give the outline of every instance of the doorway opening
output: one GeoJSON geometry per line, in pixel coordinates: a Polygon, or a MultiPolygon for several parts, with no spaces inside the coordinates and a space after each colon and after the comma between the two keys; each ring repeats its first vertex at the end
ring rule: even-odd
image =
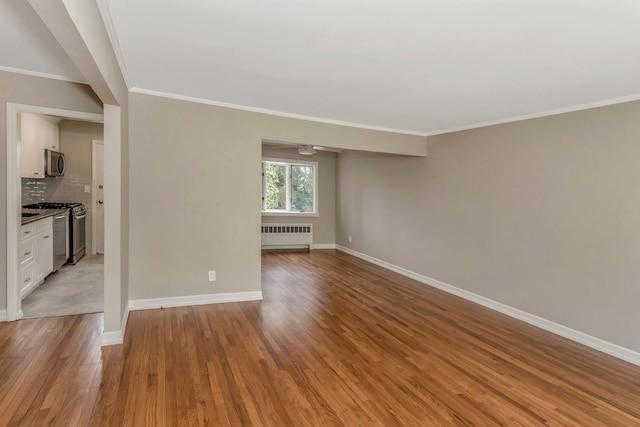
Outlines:
{"type": "Polygon", "coordinates": [[[7,321],[16,320],[25,317],[43,317],[104,311],[104,264],[102,255],[94,255],[92,249],[94,235],[91,219],[94,211],[92,199],[92,140],[103,138],[103,115],[44,107],[15,104],[7,104],[7,321]],[[30,175],[22,170],[22,159],[28,147],[22,142],[23,115],[38,117],[55,124],[56,146],[47,149],[65,154],[65,170],[63,175],[54,177],[30,175]],[[56,253],[62,251],[61,260],[50,261],[54,250],[46,248],[47,243],[51,249],[55,243],[56,253]],[[76,212],[79,205],[85,210],[76,212]],[[61,205],[52,208],[53,202],[61,205]]]}

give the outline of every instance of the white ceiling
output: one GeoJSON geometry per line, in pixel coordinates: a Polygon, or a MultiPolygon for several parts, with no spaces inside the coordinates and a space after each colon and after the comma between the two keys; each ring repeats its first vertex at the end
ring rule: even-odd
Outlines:
{"type": "MultiPolygon", "coordinates": [[[[640,98],[640,0],[480,0],[415,0],[411,1],[369,0],[253,0],[180,0],[97,0],[113,21],[105,23],[115,37],[117,51],[131,87],[325,120],[428,134],[620,101],[640,98]]],[[[35,15],[22,0],[0,0],[1,65],[79,78],[78,73],[44,28],[32,30],[27,38],[16,28],[29,23],[24,16],[35,15]]]]}
{"type": "Polygon", "coordinates": [[[0,70],[18,71],[26,73],[79,82],[85,82],[84,78],[26,0],[0,0],[0,70]]]}

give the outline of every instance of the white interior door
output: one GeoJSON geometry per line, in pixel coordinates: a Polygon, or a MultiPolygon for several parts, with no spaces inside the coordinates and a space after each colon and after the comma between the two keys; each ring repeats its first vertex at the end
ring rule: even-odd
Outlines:
{"type": "Polygon", "coordinates": [[[94,231],[93,236],[94,248],[94,252],[100,254],[104,254],[104,159],[104,145],[103,141],[93,141],[93,194],[94,206],[93,225],[94,231]]]}

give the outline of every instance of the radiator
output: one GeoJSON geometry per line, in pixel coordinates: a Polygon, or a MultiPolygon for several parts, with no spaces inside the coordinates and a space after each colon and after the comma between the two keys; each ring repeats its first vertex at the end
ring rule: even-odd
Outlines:
{"type": "Polygon", "coordinates": [[[313,241],[313,229],[312,224],[297,224],[275,223],[263,223],[261,229],[262,229],[261,238],[261,243],[263,247],[287,247],[294,248],[307,246],[309,249],[313,241]]]}

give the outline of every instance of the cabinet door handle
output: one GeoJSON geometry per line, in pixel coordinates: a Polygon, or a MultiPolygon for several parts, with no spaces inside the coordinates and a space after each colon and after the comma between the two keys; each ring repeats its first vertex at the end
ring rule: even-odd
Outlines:
{"type": "Polygon", "coordinates": [[[27,283],[32,280],[31,279],[30,277],[23,280],[24,283],[27,283]]]}
{"type": "Polygon", "coordinates": [[[39,172],[34,172],[34,175],[39,175],[39,172]]]}
{"type": "Polygon", "coordinates": [[[27,230],[22,233],[24,234],[30,234],[31,232],[31,230],[27,230]]]}
{"type": "Polygon", "coordinates": [[[44,239],[47,239],[51,236],[48,235],[43,236],[44,239]]]}
{"type": "Polygon", "coordinates": [[[30,254],[33,252],[29,251],[26,251],[28,252],[24,252],[24,256],[32,255],[30,254]]]}

